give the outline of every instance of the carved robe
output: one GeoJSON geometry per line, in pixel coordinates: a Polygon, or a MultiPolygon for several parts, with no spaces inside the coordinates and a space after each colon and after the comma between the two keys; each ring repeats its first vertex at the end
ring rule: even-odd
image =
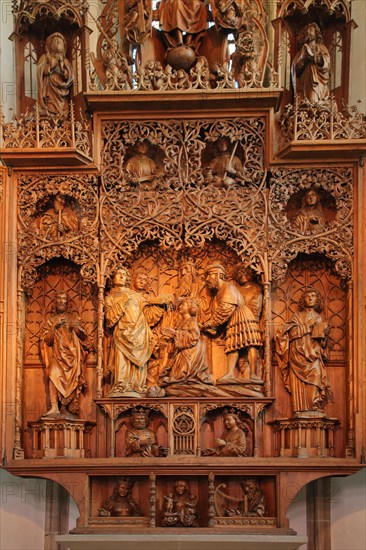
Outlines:
{"type": "Polygon", "coordinates": [[[291,71],[295,95],[301,100],[307,99],[311,102],[316,103],[329,98],[329,81],[330,55],[327,48],[323,43],[311,45],[306,44],[297,52],[292,64],[291,71]],[[309,59],[310,54],[314,59],[309,59]]]}
{"type": "Polygon", "coordinates": [[[150,158],[146,155],[141,154],[137,154],[126,161],[125,169],[131,181],[141,183],[147,181],[151,181],[154,177],[157,168],[154,160],[150,158]]]}
{"type": "Polygon", "coordinates": [[[177,29],[190,34],[195,34],[206,30],[207,13],[205,5],[201,0],[162,0],[159,10],[159,18],[161,29],[165,32],[169,32],[177,29]]]}
{"type": "Polygon", "coordinates": [[[47,320],[43,328],[40,344],[42,357],[47,369],[49,369],[49,379],[53,384],[57,390],[59,399],[64,406],[68,405],[72,401],[78,396],[86,382],[83,373],[82,366],[85,359],[85,353],[82,342],[87,343],[87,335],[80,324],[80,320],[74,315],[67,313],[56,313],[47,320]],[[61,324],[62,318],[65,321],[61,324]]]}
{"type": "Polygon", "coordinates": [[[158,447],[156,443],[156,438],[154,432],[150,429],[146,427],[142,429],[137,429],[131,426],[130,426],[126,432],[125,440],[126,446],[126,456],[133,456],[148,457],[159,456],[158,447]]]}
{"type": "Polygon", "coordinates": [[[304,310],[296,313],[291,321],[279,329],[275,335],[276,353],[279,365],[281,369],[285,386],[291,395],[291,400],[294,412],[302,411],[319,410],[322,401],[325,397],[329,386],[323,360],[327,356],[324,338],[313,338],[313,323],[324,326],[322,318],[315,310],[304,310]]]}
{"type": "Polygon", "coordinates": [[[39,221],[39,231],[48,238],[52,238],[52,239],[61,237],[63,234],[71,232],[77,232],[79,223],[78,219],[74,211],[67,206],[58,212],[56,212],[53,208],[46,211],[39,221]],[[62,229],[59,228],[60,225],[62,229]]]}
{"type": "Polygon", "coordinates": [[[105,307],[105,315],[107,327],[113,331],[112,340],[108,363],[108,368],[113,376],[113,385],[110,395],[117,395],[130,392],[141,394],[146,392],[147,362],[151,355],[155,344],[155,340],[144,315],[143,310],[145,303],[142,295],[124,286],[122,289],[112,289],[106,298],[105,307]]]}
{"type": "Polygon", "coordinates": [[[321,205],[317,204],[317,205],[313,207],[309,206],[302,208],[293,221],[292,226],[302,232],[305,232],[323,225],[327,222],[326,221],[323,209],[321,205]]]}
{"type": "Polygon", "coordinates": [[[226,324],[225,347],[225,352],[227,353],[253,346],[258,346],[262,345],[262,337],[258,327],[258,323],[250,309],[245,304],[244,299],[239,290],[232,283],[224,282],[221,287],[213,298],[210,308],[211,312],[210,325],[214,327],[219,327],[226,324]]]}
{"type": "Polygon", "coordinates": [[[55,115],[68,116],[69,110],[68,97],[74,78],[72,65],[65,56],[60,62],[58,55],[48,52],[42,55],[38,63],[37,71],[38,85],[38,98],[41,108],[50,113],[55,115]]]}

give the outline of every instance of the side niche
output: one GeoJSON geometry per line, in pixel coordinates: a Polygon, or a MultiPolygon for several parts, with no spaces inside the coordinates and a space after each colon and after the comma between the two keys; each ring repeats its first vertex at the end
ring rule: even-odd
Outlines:
{"type": "Polygon", "coordinates": [[[346,431],[338,428],[349,425],[350,419],[346,413],[348,400],[352,394],[352,387],[347,384],[350,366],[346,337],[349,317],[348,308],[349,298],[347,288],[335,272],[332,262],[318,254],[300,255],[290,264],[286,278],[273,292],[274,345],[275,351],[274,377],[277,399],[272,411],[276,436],[276,452],[282,456],[331,456],[342,457],[348,453],[345,437],[346,431]],[[286,345],[286,334],[290,336],[286,345]],[[301,349],[305,351],[301,359],[301,349]]]}
{"type": "Polygon", "coordinates": [[[89,436],[84,438],[94,424],[95,417],[91,403],[91,389],[95,383],[96,349],[97,336],[96,313],[97,309],[96,298],[91,285],[83,284],[78,268],[71,262],[54,260],[40,267],[32,292],[26,299],[25,310],[25,328],[23,382],[26,389],[23,406],[24,425],[29,424],[32,434],[25,430],[24,435],[25,457],[52,456],[90,456],[89,436]],[[70,332],[70,350],[65,339],[64,329],[70,332]]]}

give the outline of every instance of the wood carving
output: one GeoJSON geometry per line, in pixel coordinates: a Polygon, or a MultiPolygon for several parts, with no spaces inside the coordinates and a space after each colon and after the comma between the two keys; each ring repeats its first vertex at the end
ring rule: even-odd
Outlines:
{"type": "Polygon", "coordinates": [[[319,314],[323,308],[323,302],[319,292],[310,287],[304,290],[299,302],[299,312],[293,318],[288,325],[279,328],[275,336],[277,357],[286,389],[291,395],[291,402],[294,414],[298,416],[322,416],[323,403],[330,393],[330,388],[324,364],[327,354],[326,342],[330,329],[329,325],[325,322],[319,314]]]}
{"type": "Polygon", "coordinates": [[[164,495],[164,506],[162,520],[163,525],[169,527],[179,526],[184,527],[198,527],[197,514],[197,497],[190,493],[190,489],[188,481],[184,479],[180,479],[175,482],[174,487],[174,492],[170,492],[168,495],[164,495]]]}
{"type": "Polygon", "coordinates": [[[138,505],[132,497],[132,493],[133,481],[127,477],[123,477],[119,479],[114,488],[113,493],[109,499],[102,506],[99,511],[99,515],[103,517],[108,517],[113,516],[122,517],[143,516],[143,515],[138,505]]]}
{"type": "Polygon", "coordinates": [[[126,456],[140,457],[159,456],[166,456],[167,452],[167,449],[157,444],[155,432],[148,428],[148,417],[147,412],[142,409],[134,409],[131,414],[130,425],[126,433],[125,440],[126,456]]]}

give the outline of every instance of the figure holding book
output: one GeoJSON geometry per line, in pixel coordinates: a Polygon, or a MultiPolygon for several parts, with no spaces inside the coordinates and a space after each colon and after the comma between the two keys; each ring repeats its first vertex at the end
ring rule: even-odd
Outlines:
{"type": "Polygon", "coordinates": [[[291,321],[278,329],[275,336],[276,352],[277,360],[281,370],[284,383],[287,390],[291,396],[291,402],[293,411],[296,416],[318,416],[324,414],[322,410],[327,396],[330,392],[324,361],[327,357],[327,339],[330,328],[323,320],[320,314],[323,308],[323,300],[318,291],[312,287],[307,287],[299,300],[299,312],[294,315],[291,321]]]}

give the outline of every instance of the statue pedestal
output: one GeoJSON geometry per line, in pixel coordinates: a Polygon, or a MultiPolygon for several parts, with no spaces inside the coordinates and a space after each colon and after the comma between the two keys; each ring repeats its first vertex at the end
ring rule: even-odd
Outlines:
{"type": "Polygon", "coordinates": [[[276,441],[275,450],[276,456],[284,457],[307,458],[313,458],[334,457],[334,431],[336,426],[340,424],[339,420],[334,418],[329,418],[325,416],[314,416],[310,418],[294,417],[287,419],[277,419],[271,423],[274,429],[276,441]]]}
{"type": "Polygon", "coordinates": [[[43,418],[36,422],[29,423],[32,434],[32,458],[56,458],[60,457],[75,458],[83,458],[88,456],[90,447],[89,442],[89,434],[95,423],[84,420],[61,418],[43,418]]]}

